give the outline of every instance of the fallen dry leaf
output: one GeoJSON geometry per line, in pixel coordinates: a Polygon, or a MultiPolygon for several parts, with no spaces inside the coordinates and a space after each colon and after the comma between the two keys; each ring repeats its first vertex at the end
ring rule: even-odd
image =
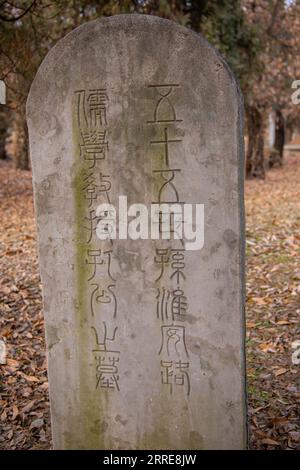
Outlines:
{"type": "Polygon", "coordinates": [[[284,368],[281,368],[277,370],[274,372],[275,377],[276,376],[277,377],[286,373],[288,370],[284,368]]]}
{"type": "Polygon", "coordinates": [[[264,438],[266,439],[262,439],[262,443],[268,445],[275,446],[279,446],[281,445],[280,442],[274,440],[269,438],[264,438]]]}
{"type": "Polygon", "coordinates": [[[39,419],[41,418],[35,420],[31,423],[30,428],[30,429],[39,428],[41,428],[42,427],[44,423],[43,419],[39,419]]]}
{"type": "Polygon", "coordinates": [[[16,405],[13,405],[12,409],[13,411],[12,420],[15,420],[18,415],[19,415],[19,411],[16,405]]]}

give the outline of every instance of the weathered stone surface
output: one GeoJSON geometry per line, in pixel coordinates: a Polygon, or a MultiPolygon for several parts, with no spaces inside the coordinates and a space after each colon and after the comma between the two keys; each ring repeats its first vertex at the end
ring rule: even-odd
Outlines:
{"type": "Polygon", "coordinates": [[[241,449],[246,441],[244,374],[243,259],[244,245],[243,222],[243,159],[241,101],[235,80],[223,60],[207,42],[189,30],[163,19],[137,15],[122,15],[88,23],[76,29],[53,48],[40,67],[31,89],[27,107],[39,241],[40,263],[44,300],[54,447],[60,449],[241,449]],[[205,238],[203,250],[181,251],[180,241],[120,240],[101,242],[95,235],[95,207],[108,199],[116,205],[119,195],[128,195],[128,204],[156,202],[160,193],[161,202],[175,201],[205,204],[205,238]],[[166,144],[154,143],[164,140],[175,140],[166,144]]]}

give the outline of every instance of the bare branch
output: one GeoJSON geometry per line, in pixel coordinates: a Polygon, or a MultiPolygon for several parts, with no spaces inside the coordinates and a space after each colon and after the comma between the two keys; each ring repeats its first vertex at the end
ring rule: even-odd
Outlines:
{"type": "MultiPolygon", "coordinates": [[[[15,17],[8,18],[1,14],[0,15],[0,20],[7,22],[14,22],[19,20],[27,14],[32,8],[36,3],[36,0],[33,0],[33,1],[29,7],[22,12],[19,16],[15,17]]],[[[8,2],[4,2],[1,6],[3,6],[3,5],[8,2]]],[[[17,7],[19,8],[15,7],[20,10],[21,8],[17,7]]]]}

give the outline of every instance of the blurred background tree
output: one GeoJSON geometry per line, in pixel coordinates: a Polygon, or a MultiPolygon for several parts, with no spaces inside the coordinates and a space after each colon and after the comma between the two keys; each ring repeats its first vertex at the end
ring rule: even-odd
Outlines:
{"type": "Polygon", "coordinates": [[[10,132],[13,137],[12,156],[18,168],[26,169],[30,167],[28,151],[28,140],[25,116],[25,103],[30,86],[39,65],[46,54],[60,38],[82,23],[103,16],[109,16],[122,13],[138,13],[155,15],[172,20],[191,28],[200,33],[221,52],[233,70],[239,81],[244,96],[247,140],[246,165],[246,176],[264,178],[266,163],[272,166],[277,163],[282,164],[283,150],[285,139],[285,124],[289,124],[289,134],[298,123],[296,110],[291,101],[291,82],[299,76],[300,48],[300,0],[101,0],[0,0],[0,79],[4,80],[8,91],[7,105],[0,108],[0,158],[6,157],[3,143],[10,132]],[[267,156],[264,143],[268,117],[274,115],[275,127],[274,146],[267,156]]]}

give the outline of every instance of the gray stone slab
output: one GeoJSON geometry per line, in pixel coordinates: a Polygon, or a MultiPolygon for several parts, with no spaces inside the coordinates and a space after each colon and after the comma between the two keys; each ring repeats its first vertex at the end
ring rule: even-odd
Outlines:
{"type": "Polygon", "coordinates": [[[27,109],[39,243],[39,255],[43,292],[50,389],[53,440],[55,449],[243,449],[246,444],[244,339],[244,244],[242,102],[234,77],[221,57],[202,37],[172,22],[155,17],[136,15],[123,15],[94,21],[77,28],[58,43],[48,54],[39,69],[28,98],[27,109]],[[109,201],[117,206],[120,194],[128,197],[128,203],[178,202],[204,205],[204,247],[199,251],[184,250],[184,243],[179,240],[100,240],[96,235],[98,203],[109,201]]]}

